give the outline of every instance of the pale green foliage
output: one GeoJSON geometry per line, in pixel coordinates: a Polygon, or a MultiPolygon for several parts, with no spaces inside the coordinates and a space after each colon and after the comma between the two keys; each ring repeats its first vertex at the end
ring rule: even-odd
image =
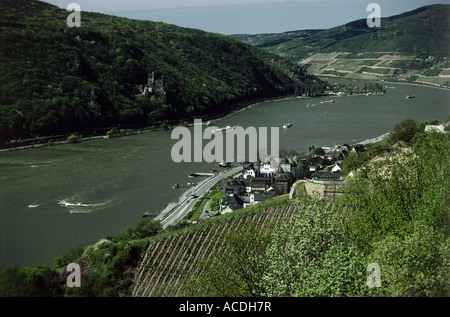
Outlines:
{"type": "Polygon", "coordinates": [[[227,195],[226,193],[218,192],[214,194],[213,194],[210,200],[209,205],[211,209],[211,210],[215,211],[219,210],[221,205],[225,202],[227,195]]]}
{"type": "Polygon", "coordinates": [[[134,227],[128,226],[121,232],[118,238],[119,240],[123,240],[142,239],[148,237],[154,236],[155,235],[162,230],[162,226],[160,221],[150,218],[144,218],[139,220],[134,227]]]}
{"type": "Polygon", "coordinates": [[[450,143],[447,135],[434,132],[426,133],[417,133],[411,141],[411,148],[396,152],[392,151],[387,158],[376,164],[369,165],[364,173],[357,174],[357,182],[347,188],[345,204],[353,208],[341,209],[345,215],[347,233],[351,241],[357,245],[359,249],[370,256],[369,262],[380,264],[382,284],[380,288],[366,289],[361,293],[371,296],[439,296],[448,295],[448,240],[450,176],[450,143]]]}
{"type": "Polygon", "coordinates": [[[93,245],[86,247],[83,254],[87,254],[90,252],[94,252],[100,249],[104,249],[108,248],[111,244],[111,241],[107,239],[102,239],[98,241],[93,245]]]}
{"type": "Polygon", "coordinates": [[[346,214],[348,234],[361,250],[371,253],[373,243],[380,241],[389,234],[403,234],[409,231],[413,221],[421,220],[442,232],[448,217],[448,209],[450,182],[450,159],[449,142],[446,135],[435,133],[420,133],[412,141],[412,148],[394,151],[386,155],[384,159],[367,166],[363,172],[356,174],[356,180],[361,181],[354,183],[346,189],[345,204],[357,208],[346,214]]]}
{"type": "Polygon", "coordinates": [[[344,296],[356,293],[363,283],[365,269],[362,256],[357,249],[346,242],[342,230],[334,216],[325,203],[316,200],[313,204],[299,206],[298,212],[293,218],[285,223],[274,235],[273,239],[266,252],[264,262],[266,269],[260,281],[261,286],[265,291],[265,296],[344,296]]]}
{"type": "Polygon", "coordinates": [[[415,222],[413,232],[409,235],[403,238],[396,236],[390,235],[380,242],[375,244],[375,249],[372,257],[372,261],[379,264],[381,268],[381,287],[374,290],[376,295],[387,296],[416,297],[441,296],[445,296],[446,288],[448,292],[449,270],[446,264],[449,260],[449,246],[450,240],[444,241],[442,234],[437,233],[432,227],[427,225],[422,222],[415,222]]]}
{"type": "Polygon", "coordinates": [[[428,133],[418,134],[413,140],[413,150],[418,158],[415,162],[414,168],[417,174],[416,182],[418,187],[418,202],[413,212],[413,219],[425,221],[428,224],[441,231],[445,230],[445,225],[448,220],[449,211],[450,183],[450,142],[447,135],[436,132],[426,132],[428,133]]]}

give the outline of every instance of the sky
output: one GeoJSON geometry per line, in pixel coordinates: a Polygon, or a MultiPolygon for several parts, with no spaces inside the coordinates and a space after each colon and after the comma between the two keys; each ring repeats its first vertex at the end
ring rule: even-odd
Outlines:
{"type": "Polygon", "coordinates": [[[288,31],[310,29],[325,29],[341,25],[359,19],[366,19],[371,12],[367,11],[368,4],[374,2],[380,5],[382,18],[413,10],[424,5],[437,4],[450,4],[450,0],[306,0],[46,0],[44,1],[56,5],[61,8],[66,8],[69,3],[74,2],[80,5],[82,11],[97,12],[130,18],[163,22],[227,35],[237,34],[279,33],[288,31]]]}

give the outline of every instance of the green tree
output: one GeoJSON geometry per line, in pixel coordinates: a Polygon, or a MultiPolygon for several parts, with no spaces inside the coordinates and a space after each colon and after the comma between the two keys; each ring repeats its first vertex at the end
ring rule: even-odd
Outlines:
{"type": "Polygon", "coordinates": [[[343,175],[348,175],[351,171],[355,171],[359,169],[361,169],[360,171],[363,171],[365,169],[362,169],[364,165],[371,157],[366,152],[360,153],[354,152],[350,152],[345,158],[344,160],[342,172],[343,175]]]}
{"type": "Polygon", "coordinates": [[[312,152],[312,154],[316,155],[323,156],[325,153],[324,149],[321,147],[317,147],[319,148],[314,148],[312,152]]]}
{"type": "Polygon", "coordinates": [[[281,229],[274,232],[274,236],[267,250],[263,259],[265,270],[260,282],[260,286],[264,291],[264,296],[344,296],[357,293],[364,282],[364,273],[363,256],[357,249],[346,241],[343,230],[325,202],[316,200],[313,204],[300,205],[297,212],[292,219],[284,223],[281,229]]]}
{"type": "Polygon", "coordinates": [[[411,181],[417,185],[417,202],[412,214],[413,220],[420,220],[440,231],[444,232],[448,223],[450,208],[450,141],[447,135],[436,132],[418,133],[412,141],[412,149],[417,158],[413,162],[412,168],[416,171],[416,178],[411,181]]]}
{"type": "Polygon", "coordinates": [[[25,267],[20,269],[16,268],[10,268],[4,271],[0,276],[0,296],[5,297],[39,297],[62,296],[63,292],[60,281],[59,273],[44,265],[37,265],[33,267],[25,267]]]}
{"type": "Polygon", "coordinates": [[[55,269],[57,269],[66,268],[68,264],[75,262],[83,255],[84,247],[80,245],[70,248],[65,251],[59,256],[54,258],[54,265],[55,269]]]}
{"type": "Polygon", "coordinates": [[[128,226],[121,232],[118,238],[120,240],[142,239],[148,237],[154,236],[155,235],[162,230],[162,226],[160,221],[150,218],[144,218],[139,220],[134,227],[128,226]]]}
{"type": "Polygon", "coordinates": [[[418,131],[417,122],[412,119],[406,119],[396,124],[393,129],[390,133],[388,137],[389,143],[394,144],[399,141],[403,141],[407,143],[409,143],[413,138],[418,131]]]}
{"type": "Polygon", "coordinates": [[[29,286],[26,282],[26,273],[15,266],[14,268],[9,268],[4,271],[0,274],[0,297],[24,297],[30,295],[30,291],[29,286]]]}
{"type": "Polygon", "coordinates": [[[209,204],[210,208],[214,211],[218,211],[220,208],[220,206],[224,203],[227,196],[227,194],[225,193],[219,192],[212,195],[209,204]]]}
{"type": "Polygon", "coordinates": [[[444,235],[420,220],[414,223],[412,232],[408,235],[404,237],[390,235],[381,241],[375,244],[375,249],[373,255],[371,255],[371,262],[380,264],[381,273],[381,287],[373,290],[372,294],[380,296],[411,297],[436,297],[448,296],[449,287],[448,282],[450,277],[447,265],[449,258],[450,239],[445,240],[444,235]]]}

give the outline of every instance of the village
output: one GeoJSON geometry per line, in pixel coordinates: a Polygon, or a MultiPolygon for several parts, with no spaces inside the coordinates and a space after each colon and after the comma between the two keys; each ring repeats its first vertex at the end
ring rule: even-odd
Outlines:
{"type": "Polygon", "coordinates": [[[208,216],[230,212],[256,204],[280,195],[289,194],[292,186],[298,180],[308,179],[315,181],[337,181],[341,180],[341,172],[344,159],[350,152],[365,152],[364,145],[351,145],[345,144],[332,147],[320,147],[316,148],[312,146],[309,153],[302,154],[280,159],[278,164],[272,161],[261,162],[257,163],[247,162],[242,162],[242,171],[233,177],[229,177],[222,180],[219,184],[218,192],[226,194],[220,206],[220,210],[208,216]]]}

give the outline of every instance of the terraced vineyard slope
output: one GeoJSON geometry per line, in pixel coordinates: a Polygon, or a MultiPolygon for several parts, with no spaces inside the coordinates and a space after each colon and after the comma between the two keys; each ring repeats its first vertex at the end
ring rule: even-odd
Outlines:
{"type": "Polygon", "coordinates": [[[283,57],[300,65],[310,73],[317,76],[373,80],[381,79],[405,81],[444,86],[450,86],[449,75],[450,65],[448,59],[450,55],[450,32],[448,20],[450,13],[450,5],[431,5],[418,8],[412,11],[386,18],[382,18],[380,27],[369,28],[365,19],[358,20],[337,27],[321,30],[303,30],[274,34],[236,35],[235,37],[246,43],[283,57]]]}

